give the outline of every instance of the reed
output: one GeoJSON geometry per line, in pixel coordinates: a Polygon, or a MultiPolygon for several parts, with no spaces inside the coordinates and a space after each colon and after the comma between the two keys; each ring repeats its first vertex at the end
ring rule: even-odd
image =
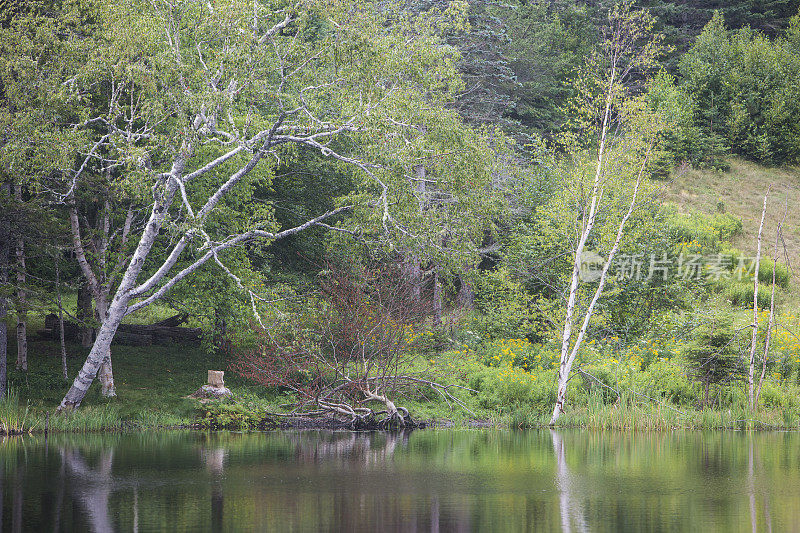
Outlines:
{"type": "Polygon", "coordinates": [[[36,423],[29,424],[28,413],[29,415],[29,407],[27,402],[23,409],[20,405],[18,393],[14,390],[10,390],[4,399],[0,399],[0,431],[5,435],[17,435],[32,432],[36,425],[36,423]]]}

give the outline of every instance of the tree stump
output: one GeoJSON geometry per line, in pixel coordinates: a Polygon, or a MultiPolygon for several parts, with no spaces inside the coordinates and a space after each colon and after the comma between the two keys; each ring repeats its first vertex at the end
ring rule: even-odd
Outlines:
{"type": "Polygon", "coordinates": [[[208,385],[213,387],[222,388],[224,387],[224,371],[208,370],[208,385]]]}
{"type": "Polygon", "coordinates": [[[231,391],[224,386],[224,371],[208,370],[208,383],[193,393],[190,397],[198,399],[202,402],[212,400],[224,398],[232,395],[231,391]]]}

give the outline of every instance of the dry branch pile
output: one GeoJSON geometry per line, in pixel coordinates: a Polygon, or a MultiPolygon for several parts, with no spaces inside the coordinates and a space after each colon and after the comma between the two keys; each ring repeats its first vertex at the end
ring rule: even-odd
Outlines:
{"type": "Polygon", "coordinates": [[[280,416],[305,417],[329,417],[343,421],[353,429],[364,429],[418,426],[407,409],[394,401],[398,396],[421,395],[427,391],[437,393],[453,403],[464,405],[451,392],[452,385],[441,385],[431,372],[414,369],[421,339],[432,334],[433,322],[429,317],[430,306],[404,278],[399,270],[384,265],[365,269],[348,269],[330,264],[323,276],[319,293],[305,302],[308,310],[296,323],[286,326],[279,332],[265,331],[258,349],[240,355],[234,371],[265,386],[276,387],[291,393],[295,399],[280,416]]]}

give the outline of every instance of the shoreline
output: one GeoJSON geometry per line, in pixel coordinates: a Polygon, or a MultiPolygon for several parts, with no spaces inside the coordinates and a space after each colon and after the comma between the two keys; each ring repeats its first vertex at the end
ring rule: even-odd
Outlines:
{"type": "MultiPolygon", "coordinates": [[[[19,431],[7,432],[0,430],[0,437],[33,436],[60,434],[134,433],[138,432],[159,431],[221,432],[226,431],[249,432],[298,431],[337,431],[358,433],[373,432],[389,432],[427,430],[485,430],[522,431],[542,429],[629,432],[715,431],[719,432],[736,431],[752,431],[763,432],[776,431],[787,432],[800,431],[797,426],[771,425],[757,419],[739,420],[740,424],[722,425],[705,425],[693,423],[665,426],[658,426],[641,423],[629,425],[561,423],[553,426],[543,423],[535,423],[514,425],[510,423],[485,419],[470,419],[463,421],[446,418],[422,420],[414,427],[400,427],[382,428],[374,427],[354,429],[346,422],[328,418],[317,419],[302,417],[284,418],[280,423],[275,423],[273,419],[266,418],[257,424],[244,427],[236,425],[212,425],[198,421],[190,423],[159,425],[138,424],[128,421],[96,428],[48,428],[36,426],[19,431]]],[[[719,417],[722,412],[712,412],[719,417]]]]}

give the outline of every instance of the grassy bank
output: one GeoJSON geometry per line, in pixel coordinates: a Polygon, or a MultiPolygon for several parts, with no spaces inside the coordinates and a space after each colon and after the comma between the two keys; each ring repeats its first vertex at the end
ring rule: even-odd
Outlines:
{"type": "MultiPolygon", "coordinates": [[[[167,347],[114,347],[114,366],[118,396],[111,399],[102,398],[96,385],[91,388],[81,408],[73,413],[55,414],[54,409],[67,387],[59,372],[58,347],[56,343],[36,340],[30,343],[29,372],[9,371],[12,394],[0,404],[0,424],[14,432],[42,432],[47,424],[50,432],[80,432],[161,429],[183,427],[247,429],[264,428],[266,412],[281,411],[286,395],[251,385],[232,373],[226,373],[226,385],[235,393],[235,399],[204,404],[187,397],[204,383],[207,369],[226,369],[229,362],[224,354],[208,354],[201,347],[176,345],[167,347]]],[[[398,398],[397,403],[408,408],[415,419],[433,422],[434,427],[486,427],[530,428],[546,426],[554,390],[553,371],[541,368],[528,370],[501,363],[490,349],[480,353],[465,350],[448,352],[433,359],[421,359],[419,364],[441,376],[442,381],[467,387],[457,393],[467,409],[445,401],[434,393],[398,398]],[[494,361],[487,365],[481,357],[494,361]]],[[[800,429],[800,417],[796,406],[774,405],[752,414],[745,408],[699,410],[684,406],[645,400],[634,394],[624,393],[617,397],[586,389],[585,384],[575,383],[569,409],[559,421],[558,426],[598,429],[641,430],[701,429],[800,429]]],[[[86,350],[71,344],[68,348],[70,373],[74,375],[86,354],[86,350]]]]}
{"type": "MultiPolygon", "coordinates": [[[[772,357],[758,411],[749,412],[744,383],[712,388],[710,402],[691,373],[687,357],[694,336],[686,326],[692,313],[680,311],[660,315],[651,332],[626,341],[613,337],[595,337],[585,343],[579,359],[583,373],[571,381],[567,412],[558,422],[562,426],[602,429],[800,429],[800,286],[793,278],[777,290],[778,311],[771,347],[772,357]],[[715,409],[697,409],[708,401],[715,409]]],[[[241,429],[266,427],[266,413],[283,411],[291,396],[256,386],[227,371],[225,384],[236,394],[232,401],[203,404],[186,397],[205,383],[207,370],[227,370],[231,362],[225,353],[210,353],[198,346],[112,347],[118,397],[111,399],[102,398],[96,385],[91,388],[79,411],[63,414],[53,413],[69,384],[62,379],[59,344],[30,337],[28,373],[13,370],[14,338],[9,338],[9,382],[12,394],[0,404],[0,426],[9,430],[89,431],[186,427],[225,427],[241,429]]],[[[559,358],[553,343],[533,344],[524,339],[507,338],[508,322],[520,316],[504,311],[495,317],[483,315],[452,334],[463,342],[443,353],[418,356],[415,370],[430,372],[443,384],[464,387],[453,390],[463,406],[448,401],[433,391],[391,398],[409,410],[415,419],[431,421],[438,426],[470,427],[475,425],[507,427],[539,427],[547,424],[555,396],[555,367],[559,358]]],[[[693,252],[711,254],[719,247],[732,245],[749,254],[754,250],[764,192],[771,186],[773,202],[765,223],[772,231],[783,214],[782,203],[787,200],[789,209],[785,230],[787,257],[797,273],[800,248],[799,196],[800,170],[770,169],[733,158],[729,174],[697,169],[676,176],[665,188],[665,199],[686,215],[676,227],[684,231],[686,241],[707,243],[693,252]],[[721,241],[728,215],[741,222],[741,231],[732,234],[730,243],[721,241]]],[[[752,320],[752,283],[712,285],[696,301],[695,315],[731,314],[735,330],[745,330],[752,320]],[[749,289],[751,293],[733,299],[732,289],[749,289]]],[[[70,343],[67,348],[69,376],[75,376],[89,350],[70,343]]],[[[133,319],[149,324],[170,315],[168,310],[154,306],[133,319]]],[[[34,318],[28,329],[34,334],[43,325],[34,318]]],[[[67,306],[75,307],[74,295],[67,295],[67,306]]],[[[521,287],[512,285],[509,294],[517,294],[521,287]]],[[[767,314],[762,312],[762,328],[766,328],[767,314]]]]}

